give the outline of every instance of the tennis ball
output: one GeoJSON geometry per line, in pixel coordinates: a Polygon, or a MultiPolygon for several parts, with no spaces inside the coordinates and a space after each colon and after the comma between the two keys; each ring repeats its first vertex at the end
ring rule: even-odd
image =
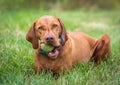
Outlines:
{"type": "Polygon", "coordinates": [[[55,48],[53,46],[46,44],[41,44],[41,49],[44,51],[49,52],[53,50],[55,48]]]}

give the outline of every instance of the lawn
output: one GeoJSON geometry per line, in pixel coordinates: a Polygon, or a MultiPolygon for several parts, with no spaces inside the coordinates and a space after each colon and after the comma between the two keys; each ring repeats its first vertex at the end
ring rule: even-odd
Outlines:
{"type": "Polygon", "coordinates": [[[40,9],[34,10],[36,9],[32,9],[30,10],[16,10],[4,11],[0,11],[0,21],[1,19],[0,26],[0,85],[120,85],[120,11],[114,10],[107,10],[109,11],[102,10],[88,11],[84,10],[66,11],[44,11],[40,9]],[[25,36],[30,27],[34,21],[44,15],[52,15],[61,18],[64,23],[66,27],[67,31],[71,32],[76,31],[81,31],[86,33],[96,38],[98,38],[105,33],[109,34],[111,38],[112,53],[107,63],[103,62],[98,66],[94,68],[93,69],[94,66],[92,62],[84,63],[77,65],[69,72],[64,75],[61,74],[60,78],[57,80],[53,80],[55,79],[51,76],[51,72],[48,72],[46,75],[43,71],[38,77],[35,73],[34,68],[34,51],[31,44],[30,43],[26,41],[25,36]]]}

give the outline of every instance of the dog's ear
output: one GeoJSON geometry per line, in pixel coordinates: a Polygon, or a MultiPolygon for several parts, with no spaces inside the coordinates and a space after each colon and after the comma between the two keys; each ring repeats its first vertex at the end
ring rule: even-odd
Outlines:
{"type": "Polygon", "coordinates": [[[60,22],[61,29],[60,38],[62,39],[61,42],[63,46],[67,40],[68,39],[66,30],[64,25],[62,21],[58,18],[59,24],[60,22]]]}
{"type": "Polygon", "coordinates": [[[35,33],[35,24],[34,22],[30,29],[26,35],[26,40],[27,40],[32,43],[33,48],[36,49],[38,48],[38,40],[35,33]]]}

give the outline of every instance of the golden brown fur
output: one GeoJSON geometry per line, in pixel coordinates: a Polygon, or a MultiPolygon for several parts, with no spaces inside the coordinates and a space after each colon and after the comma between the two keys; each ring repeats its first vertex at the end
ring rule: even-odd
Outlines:
{"type": "Polygon", "coordinates": [[[27,40],[32,43],[33,47],[35,50],[35,59],[34,63],[37,74],[40,74],[41,70],[46,69],[50,69],[55,72],[62,72],[64,73],[67,69],[71,69],[74,64],[77,63],[87,62],[91,60],[91,59],[97,64],[99,64],[101,60],[105,60],[109,57],[111,50],[110,44],[110,40],[109,35],[106,34],[104,35],[99,39],[95,39],[86,34],[81,32],[67,33],[65,29],[64,25],[60,19],[52,16],[44,16],[42,17],[36,21],[34,23],[27,34],[26,37],[27,40]],[[52,44],[51,42],[49,43],[53,45],[54,46],[59,46],[60,48],[59,53],[60,54],[55,57],[49,57],[45,55],[39,54],[40,46],[40,42],[48,43],[45,38],[49,36],[52,36],[53,40],[52,44]],[[59,42],[59,39],[60,35],[62,39],[62,43],[59,42]]]}

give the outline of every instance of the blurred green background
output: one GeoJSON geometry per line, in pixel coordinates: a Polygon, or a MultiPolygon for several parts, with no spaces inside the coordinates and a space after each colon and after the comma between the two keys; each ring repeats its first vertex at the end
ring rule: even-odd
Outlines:
{"type": "Polygon", "coordinates": [[[120,0],[0,0],[0,21],[1,19],[0,26],[0,85],[120,85],[120,0]],[[107,63],[103,62],[98,66],[94,68],[94,63],[90,62],[77,65],[69,72],[64,75],[61,74],[60,79],[56,80],[51,76],[51,72],[46,73],[43,71],[38,77],[35,73],[34,66],[34,50],[32,47],[31,43],[27,42],[25,38],[26,34],[31,26],[35,20],[44,15],[50,15],[59,17],[65,25],[67,32],[81,31],[93,37],[98,39],[101,36],[106,33],[110,35],[111,39],[112,52],[110,58],[109,58],[107,63]]]}
{"type": "Polygon", "coordinates": [[[87,9],[94,9],[98,8],[103,9],[119,9],[120,7],[120,0],[0,0],[0,9],[3,10],[18,9],[31,9],[41,7],[44,9],[48,10],[53,9],[68,10],[77,9],[81,7],[83,7],[87,9]]]}

